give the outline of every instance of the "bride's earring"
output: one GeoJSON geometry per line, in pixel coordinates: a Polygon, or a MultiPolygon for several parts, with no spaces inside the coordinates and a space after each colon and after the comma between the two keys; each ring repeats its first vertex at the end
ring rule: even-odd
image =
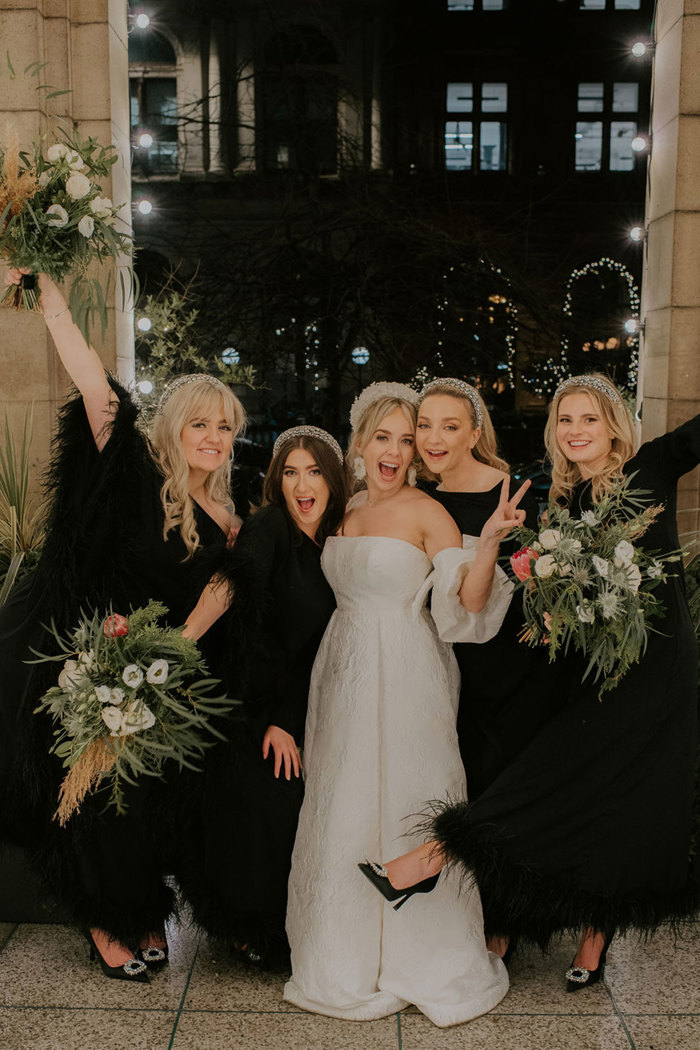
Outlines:
{"type": "Polygon", "coordinates": [[[407,474],[407,481],[409,486],[415,487],[417,482],[417,472],[415,466],[411,465],[408,469],[407,474]]]}
{"type": "Polygon", "coordinates": [[[364,461],[362,457],[358,456],[353,460],[353,473],[356,480],[361,482],[366,476],[366,469],[364,461]]]}

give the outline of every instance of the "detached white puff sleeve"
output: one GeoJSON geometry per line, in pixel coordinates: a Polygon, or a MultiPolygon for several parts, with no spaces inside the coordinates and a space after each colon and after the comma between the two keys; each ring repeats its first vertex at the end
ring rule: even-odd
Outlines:
{"type": "Polygon", "coordinates": [[[461,605],[459,598],[459,591],[472,563],[476,557],[479,540],[474,536],[463,535],[463,548],[446,548],[438,553],[433,560],[433,571],[430,577],[432,588],[431,613],[441,639],[452,643],[459,642],[482,643],[488,641],[498,633],[510,603],[514,586],[499,565],[495,567],[493,588],[485,606],[479,613],[470,612],[461,605]]]}

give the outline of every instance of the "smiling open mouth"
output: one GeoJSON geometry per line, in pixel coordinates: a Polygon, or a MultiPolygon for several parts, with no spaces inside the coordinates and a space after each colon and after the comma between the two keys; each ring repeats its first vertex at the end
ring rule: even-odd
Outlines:
{"type": "Polygon", "coordinates": [[[426,453],[430,458],[441,458],[447,454],[446,450],[429,450],[425,449],[426,453]]]}
{"type": "Polygon", "coordinates": [[[396,476],[399,469],[398,465],[380,462],[378,464],[380,475],[387,480],[393,480],[396,476]]]}
{"type": "Polygon", "coordinates": [[[306,513],[310,512],[313,508],[315,504],[315,498],[302,498],[304,499],[297,498],[296,501],[302,513],[306,513]]]}

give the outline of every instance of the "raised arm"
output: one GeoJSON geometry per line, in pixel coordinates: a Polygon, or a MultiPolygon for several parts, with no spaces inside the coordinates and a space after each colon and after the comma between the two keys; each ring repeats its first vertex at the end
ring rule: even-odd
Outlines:
{"type": "MultiPolygon", "coordinates": [[[[40,291],[40,306],[64,367],[82,396],[86,413],[97,448],[101,451],[110,436],[109,426],[119,399],[109,385],[103,365],[95,350],[88,345],[79,329],[74,323],[62,293],[53,280],[44,273],[39,273],[37,277],[40,291]]],[[[10,269],[5,279],[6,284],[18,284],[27,270],[10,269]]]]}

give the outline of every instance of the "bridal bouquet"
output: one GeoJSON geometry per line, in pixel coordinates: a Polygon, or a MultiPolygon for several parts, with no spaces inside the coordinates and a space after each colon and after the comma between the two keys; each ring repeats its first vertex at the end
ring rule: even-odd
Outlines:
{"type": "Polygon", "coordinates": [[[566,653],[572,644],[588,661],[583,680],[593,671],[595,680],[603,679],[599,695],[613,687],[645,651],[651,620],[660,617],[665,609],[653,591],[667,578],[666,564],[679,560],[680,554],[653,555],[633,543],[647,531],[663,508],[646,504],[644,491],[629,489],[631,478],[625,478],[597,504],[578,518],[565,509],[552,503],[538,532],[522,528],[516,533],[525,545],[510,558],[511,568],[522,585],[525,625],[521,639],[530,645],[547,644],[551,661],[561,649],[566,653]]]}
{"type": "Polygon", "coordinates": [[[198,769],[194,762],[214,742],[206,737],[224,738],[209,718],[226,714],[237,702],[212,694],[219,681],[208,676],[206,666],[195,642],[182,636],[181,629],[160,627],[156,620],[167,611],[164,605],[152,601],[145,607],[132,611],[128,618],[118,614],[95,614],[91,620],[84,618],[66,638],[53,631],[62,652],[55,656],[38,655],[38,662],[63,661],[57,684],[46,692],[35,711],[47,711],[55,722],[55,742],[51,749],[69,771],[61,784],[56,818],[63,826],[88,794],[107,779],[111,786],[110,802],[120,814],[124,812],[123,783],[135,784],[139,775],[162,776],[164,762],[174,760],[182,768],[198,769]]]}
{"type": "Polygon", "coordinates": [[[98,280],[87,275],[89,263],[132,253],[131,236],[115,228],[120,207],[103,194],[101,184],[118,158],[113,146],[102,147],[93,137],[83,139],[76,133],[62,135],[62,141],[47,146],[43,140],[34,142],[29,153],[20,151],[16,133],[10,133],[6,146],[0,145],[0,254],[11,266],[30,270],[19,285],[8,288],[3,300],[16,308],[37,309],[38,297],[35,274],[43,271],[59,283],[74,274],[68,302],[73,318],[87,337],[95,312],[99,315],[104,333],[107,319],[105,294],[98,280]]]}

